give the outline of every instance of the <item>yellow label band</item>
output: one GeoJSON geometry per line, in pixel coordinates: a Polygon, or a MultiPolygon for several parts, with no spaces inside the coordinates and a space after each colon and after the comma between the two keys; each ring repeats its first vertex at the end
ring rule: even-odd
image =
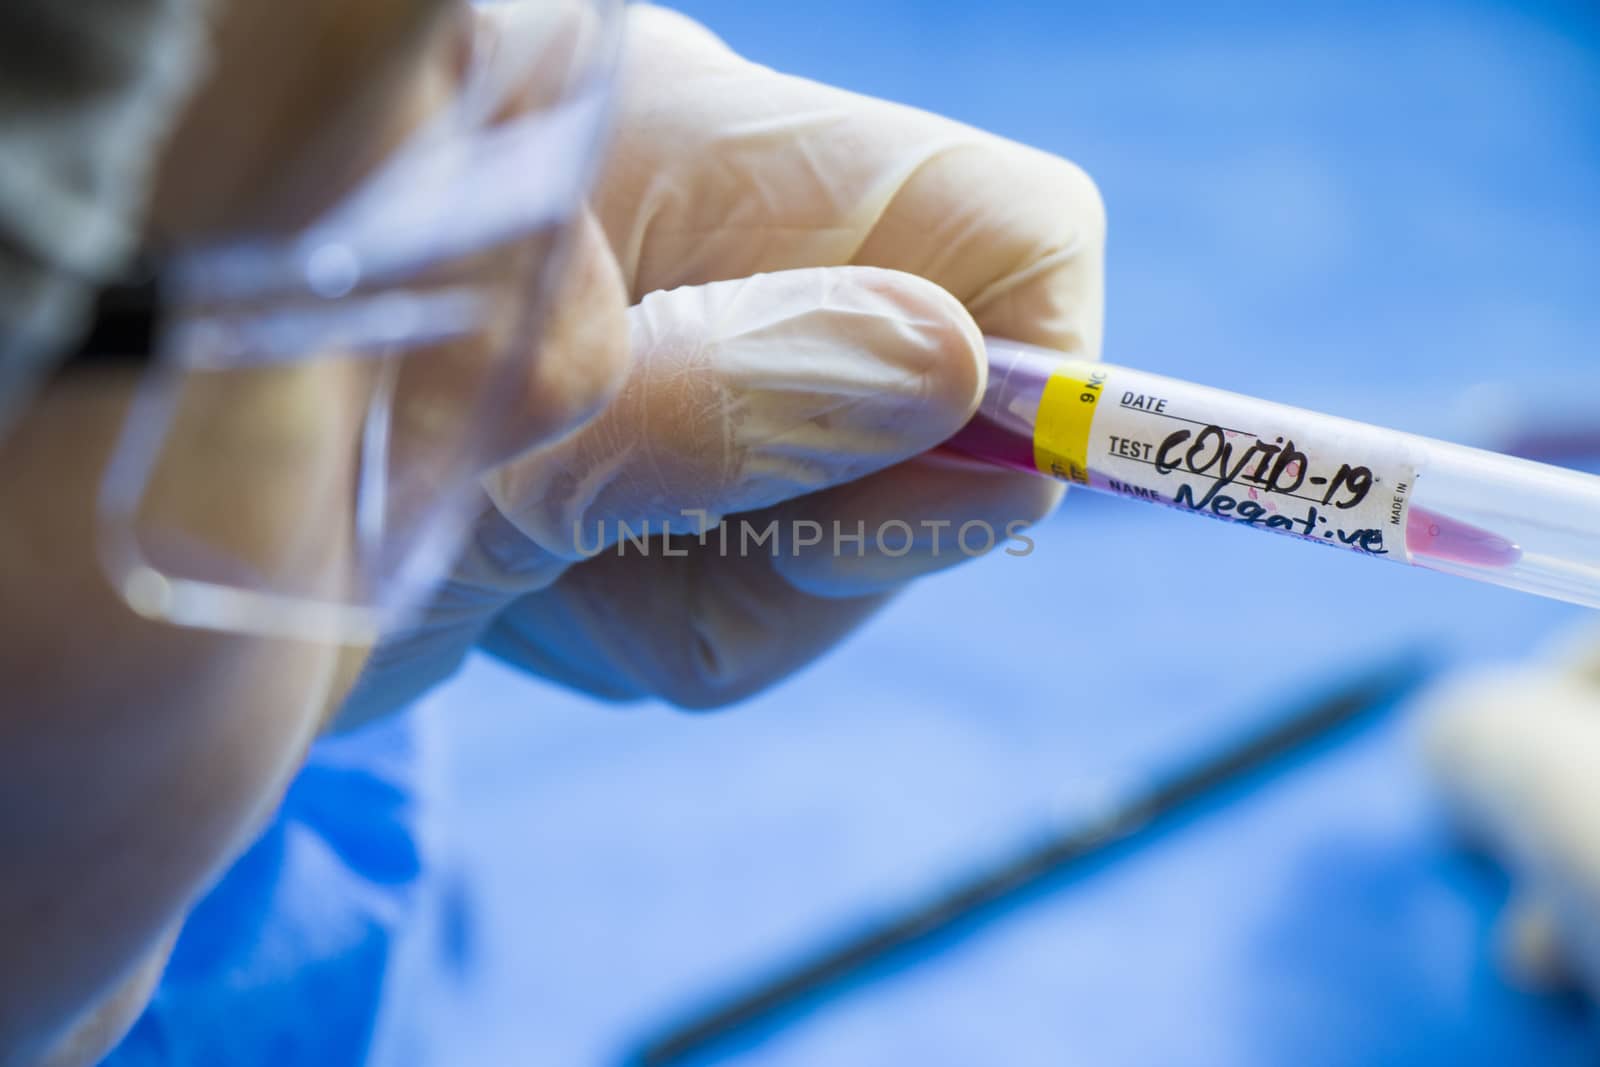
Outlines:
{"type": "Polygon", "coordinates": [[[1047,381],[1041,398],[1033,436],[1035,464],[1041,472],[1084,485],[1089,485],[1088,448],[1091,430],[1108,373],[1090,363],[1067,365],[1053,372],[1047,381]]]}

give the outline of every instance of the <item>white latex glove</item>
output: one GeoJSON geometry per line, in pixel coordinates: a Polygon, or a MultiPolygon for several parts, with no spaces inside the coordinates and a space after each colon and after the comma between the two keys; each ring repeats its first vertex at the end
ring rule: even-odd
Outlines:
{"type": "Polygon", "coordinates": [[[576,433],[510,462],[487,479],[489,507],[472,548],[423,627],[382,644],[347,709],[346,722],[395,707],[451,672],[474,642],[527,670],[614,700],[653,696],[696,708],[735,701],[791,673],[838,641],[909,580],[961,561],[952,536],[962,523],[979,518],[997,530],[1045,516],[1061,498],[1054,482],[927,451],[954,433],[973,413],[987,380],[979,330],[1087,355],[1099,353],[1102,312],[1103,210],[1092,182],[1071,163],[928,114],[791,77],[745,62],[693,21],[656,7],[631,8],[618,132],[593,208],[629,297],[630,374],[609,405],[576,433]],[[697,533],[696,509],[714,521],[734,513],[819,523],[830,536],[801,554],[723,553],[714,539],[679,556],[608,553],[585,560],[600,528],[614,541],[618,522],[697,533]],[[878,553],[870,532],[895,519],[923,534],[905,555],[878,553]],[[833,552],[833,522],[870,531],[864,554],[833,552]]]}
{"type": "Polygon", "coordinates": [[[1513,898],[1502,921],[1502,945],[1511,976],[1528,985],[1547,988],[1577,983],[1592,997],[1600,998],[1600,627],[1590,627],[1534,663],[1477,671],[1448,681],[1428,697],[1434,711],[1426,738],[1430,767],[1469,835],[1510,869],[1514,882],[1513,898]]]}

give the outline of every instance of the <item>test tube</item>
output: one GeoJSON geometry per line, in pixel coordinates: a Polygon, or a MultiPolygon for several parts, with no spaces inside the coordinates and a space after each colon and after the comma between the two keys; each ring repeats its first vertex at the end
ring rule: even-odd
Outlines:
{"type": "Polygon", "coordinates": [[[1426,568],[1600,609],[1600,477],[1387,429],[1002,339],[989,338],[989,382],[977,416],[945,446],[989,462],[1318,544],[1426,568]]]}

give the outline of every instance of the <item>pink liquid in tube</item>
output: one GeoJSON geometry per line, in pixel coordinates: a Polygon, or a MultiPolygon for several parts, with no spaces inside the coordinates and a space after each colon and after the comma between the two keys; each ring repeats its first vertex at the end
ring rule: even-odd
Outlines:
{"type": "Polygon", "coordinates": [[[1196,512],[1220,520],[1600,608],[1600,477],[1441,442],[1120,367],[1087,361],[1002,339],[989,339],[990,379],[979,413],[943,447],[1011,469],[1052,476],[1089,488],[1196,512]]]}
{"type": "Polygon", "coordinates": [[[1505,567],[1514,565],[1521,559],[1522,551],[1516,544],[1491,532],[1431,511],[1413,506],[1408,515],[1406,533],[1406,547],[1411,554],[1484,567],[1505,567]]]}

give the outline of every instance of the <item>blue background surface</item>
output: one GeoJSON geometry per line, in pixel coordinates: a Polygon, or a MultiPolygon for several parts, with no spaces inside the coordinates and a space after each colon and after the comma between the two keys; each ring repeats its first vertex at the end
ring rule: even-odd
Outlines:
{"type": "MultiPolygon", "coordinates": [[[[713,718],[598,707],[480,660],[397,724],[321,748],[278,824],[191,925],[159,1000],[112,1062],[347,1062],[364,1049],[380,1064],[614,1064],[643,1039],[748,982],[953,881],[1396,649],[1426,645],[1451,662],[1519,654],[1579,614],[1563,606],[1080,493],[1038,532],[1032,557],[989,559],[917,587],[843,649],[780,690],[713,718]]],[[[1110,213],[1108,358],[1421,432],[1491,441],[1503,414],[1600,405],[1600,22],[1590,4],[1088,4],[698,0],[681,4],[751,57],[781,68],[949,114],[1078,160],[1100,181],[1110,213]]],[[[950,1065],[1594,1062],[1597,1030],[1584,1008],[1508,989],[1490,958],[1503,881],[1457,852],[1415,762],[1415,724],[1404,711],[1329,744],[1247,794],[1214,805],[1123,858],[1031,895],[1011,909],[703,1062],[772,1067],[950,1065]]]]}

